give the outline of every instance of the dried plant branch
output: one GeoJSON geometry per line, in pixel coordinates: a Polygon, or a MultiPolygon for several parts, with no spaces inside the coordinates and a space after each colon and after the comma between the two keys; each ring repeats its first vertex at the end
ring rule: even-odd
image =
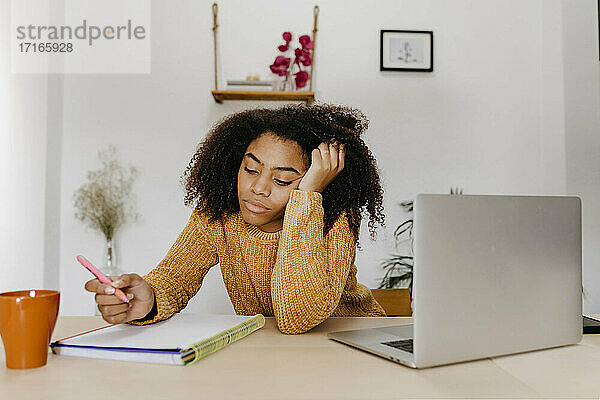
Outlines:
{"type": "Polygon", "coordinates": [[[138,175],[138,170],[132,166],[126,168],[120,165],[116,156],[116,149],[113,145],[106,149],[98,151],[98,157],[102,165],[101,169],[89,171],[87,175],[88,181],[78,188],[74,193],[75,217],[89,227],[102,233],[107,240],[112,240],[117,229],[129,222],[136,222],[140,216],[136,211],[135,199],[132,190],[132,186],[138,175]]]}

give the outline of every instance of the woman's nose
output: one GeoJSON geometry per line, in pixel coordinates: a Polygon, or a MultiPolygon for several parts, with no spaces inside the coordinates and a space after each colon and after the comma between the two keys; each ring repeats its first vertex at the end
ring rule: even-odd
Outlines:
{"type": "Polygon", "coordinates": [[[270,194],[268,182],[268,177],[264,176],[258,176],[253,182],[251,186],[251,191],[256,194],[258,195],[267,196],[270,194]]]}

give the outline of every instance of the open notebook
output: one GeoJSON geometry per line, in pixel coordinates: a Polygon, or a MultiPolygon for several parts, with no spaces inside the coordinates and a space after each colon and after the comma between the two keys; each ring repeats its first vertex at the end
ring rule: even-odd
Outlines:
{"type": "Polygon", "coordinates": [[[168,320],[143,326],[138,326],[126,324],[110,325],[53,342],[50,346],[54,354],[138,362],[184,365],[190,364],[244,337],[265,325],[265,317],[259,314],[252,316],[222,315],[188,314],[176,314],[168,320]]]}

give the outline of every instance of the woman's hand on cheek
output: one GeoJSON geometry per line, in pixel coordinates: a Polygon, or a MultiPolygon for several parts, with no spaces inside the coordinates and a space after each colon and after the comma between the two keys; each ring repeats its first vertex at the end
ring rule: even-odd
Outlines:
{"type": "Polygon", "coordinates": [[[302,179],[297,190],[322,192],[329,183],[334,180],[337,175],[343,170],[345,156],[344,149],[344,145],[336,143],[321,143],[318,147],[311,152],[312,162],[308,170],[302,179]]]}

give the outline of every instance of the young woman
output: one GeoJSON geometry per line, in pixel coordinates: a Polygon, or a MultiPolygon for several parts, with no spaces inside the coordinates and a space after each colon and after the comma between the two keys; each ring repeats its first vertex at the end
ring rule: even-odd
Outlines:
{"type": "Polygon", "coordinates": [[[113,286],[101,284],[95,279],[86,283],[85,289],[96,294],[96,301],[104,319],[110,323],[148,324],[166,319],[183,309],[198,291],[209,268],[219,263],[227,291],[237,314],[275,316],[280,331],[287,334],[303,333],[332,316],[385,316],[385,312],[374,299],[369,289],[356,281],[355,255],[362,211],[369,213],[369,230],[373,238],[376,223],[383,224],[383,194],[374,157],[360,136],[367,129],[368,121],[357,109],[330,105],[290,105],[277,109],[255,109],[242,111],[224,118],[211,130],[192,158],[182,179],[186,189],[185,204],[195,206],[190,219],[164,259],[148,275],[127,274],[111,278],[113,286]],[[126,304],[113,295],[115,287],[122,289],[131,301],[126,304]]]}

